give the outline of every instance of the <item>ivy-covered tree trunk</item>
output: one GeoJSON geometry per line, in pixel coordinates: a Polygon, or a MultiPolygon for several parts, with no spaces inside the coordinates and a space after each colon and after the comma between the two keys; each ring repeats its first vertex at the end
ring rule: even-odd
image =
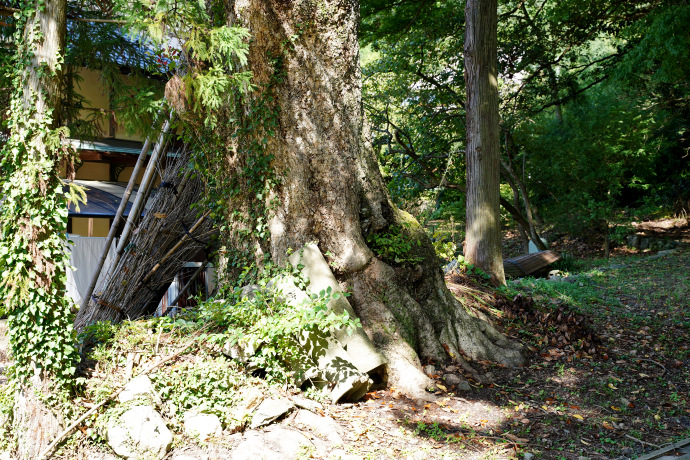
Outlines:
{"type": "Polygon", "coordinates": [[[505,276],[502,263],[499,202],[500,198],[500,168],[497,59],[497,0],[467,0],[465,9],[466,25],[464,59],[467,98],[466,109],[466,155],[467,173],[465,258],[491,275],[492,282],[496,285],[505,284],[505,276]]]}
{"type": "Polygon", "coordinates": [[[275,134],[267,138],[266,150],[274,157],[271,166],[280,183],[266,199],[269,210],[268,226],[270,245],[267,249],[276,261],[284,260],[289,249],[298,249],[308,242],[316,241],[342,287],[351,293],[350,300],[369,336],[389,361],[388,382],[415,395],[431,383],[421,370],[420,359],[444,360],[462,350],[472,357],[516,365],[524,363],[520,350],[485,322],[471,316],[446,288],[440,267],[429,239],[414,218],[398,209],[391,203],[372,150],[364,142],[358,38],[359,5],[357,0],[339,0],[279,2],[268,0],[236,0],[229,5],[237,23],[248,28],[252,35],[249,56],[249,67],[259,85],[272,88],[276,120],[275,134]],[[380,244],[385,236],[392,244],[380,244]]]}
{"type": "Polygon", "coordinates": [[[3,277],[0,292],[8,312],[9,335],[13,361],[13,377],[18,385],[13,423],[17,430],[19,458],[37,458],[61,427],[53,409],[46,406],[46,401],[58,402],[71,383],[75,354],[73,343],[71,305],[65,295],[66,270],[68,261],[65,244],[67,204],[57,172],[60,158],[63,154],[61,144],[66,132],[58,127],[62,56],[65,40],[67,0],[39,0],[23,3],[18,16],[14,42],[17,47],[13,79],[14,94],[11,102],[9,124],[10,136],[2,151],[2,205],[0,209],[0,271],[3,277]]]}

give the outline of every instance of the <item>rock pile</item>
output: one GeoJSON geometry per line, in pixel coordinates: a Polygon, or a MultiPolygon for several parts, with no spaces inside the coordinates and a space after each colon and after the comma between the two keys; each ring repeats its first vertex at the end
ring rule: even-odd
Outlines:
{"type": "MultiPolygon", "coordinates": [[[[106,438],[109,446],[117,456],[129,459],[154,459],[171,458],[177,460],[197,460],[222,459],[239,460],[259,458],[277,460],[297,458],[301,455],[314,455],[320,458],[336,458],[347,459],[351,457],[343,449],[342,429],[332,418],[323,415],[323,407],[317,402],[302,398],[263,395],[258,389],[246,389],[241,405],[235,408],[233,417],[238,423],[226,426],[224,430],[218,417],[212,414],[189,411],[184,414],[183,430],[186,438],[195,440],[199,443],[188,443],[171,451],[173,436],[163,417],[156,409],[158,398],[151,382],[145,375],[132,380],[118,398],[120,403],[114,410],[116,416],[108,417],[105,423],[106,438]]],[[[110,460],[117,458],[111,454],[98,453],[97,459],[110,460]]]]}

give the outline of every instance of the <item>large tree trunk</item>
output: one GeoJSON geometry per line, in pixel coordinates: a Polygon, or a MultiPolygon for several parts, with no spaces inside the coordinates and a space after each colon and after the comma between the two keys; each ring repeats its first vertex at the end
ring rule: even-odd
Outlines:
{"type": "Polygon", "coordinates": [[[66,224],[66,205],[57,171],[61,152],[59,145],[60,139],[55,130],[59,125],[62,73],[61,69],[65,40],[67,0],[54,0],[25,5],[17,22],[23,29],[18,44],[10,122],[10,136],[3,150],[0,167],[6,175],[0,195],[6,196],[0,214],[1,252],[5,253],[0,264],[4,279],[0,291],[9,313],[9,335],[18,384],[13,417],[17,435],[18,458],[35,459],[60,430],[60,420],[46,404],[46,394],[63,394],[74,354],[67,350],[72,345],[70,305],[65,295],[66,258],[64,251],[66,224]]]}
{"type": "Polygon", "coordinates": [[[497,62],[497,0],[468,0],[465,8],[466,26],[464,56],[467,99],[466,108],[466,128],[467,136],[466,149],[467,179],[466,210],[466,233],[465,258],[491,275],[493,283],[497,285],[506,284],[502,262],[499,201],[500,197],[500,167],[497,62]]]}
{"type": "Polygon", "coordinates": [[[398,210],[390,201],[372,149],[363,144],[361,85],[357,31],[359,16],[358,2],[337,0],[282,2],[267,0],[237,0],[229,5],[237,22],[250,29],[253,39],[250,46],[249,66],[259,84],[269,85],[270,76],[279,71],[283,77],[272,83],[278,119],[277,135],[268,138],[267,148],[275,158],[272,165],[281,182],[268,199],[273,204],[269,223],[271,256],[278,261],[285,260],[288,249],[298,249],[308,242],[317,241],[343,288],[352,293],[351,302],[369,336],[389,361],[388,381],[398,387],[417,394],[432,382],[420,370],[420,359],[444,360],[461,350],[475,358],[492,360],[512,365],[523,364],[520,350],[486,323],[469,315],[447,289],[430,241],[414,218],[398,210]],[[407,258],[417,257],[420,262],[403,264],[386,263],[367,246],[367,237],[375,233],[395,232],[394,226],[402,228],[405,240],[413,242],[407,258]]]}

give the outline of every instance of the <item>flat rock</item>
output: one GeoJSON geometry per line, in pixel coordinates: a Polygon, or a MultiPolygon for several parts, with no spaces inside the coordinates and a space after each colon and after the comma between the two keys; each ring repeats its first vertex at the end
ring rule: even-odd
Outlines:
{"type": "Polygon", "coordinates": [[[202,446],[192,444],[176,448],[169,456],[172,460],[229,460],[232,456],[232,451],[224,446],[214,444],[210,444],[202,446]]]}
{"type": "Polygon", "coordinates": [[[163,419],[154,409],[148,406],[135,406],[125,412],[116,420],[110,421],[106,428],[108,445],[119,455],[126,458],[164,458],[170,448],[173,439],[172,434],[167,428],[163,419]]]}
{"type": "Polygon", "coordinates": [[[264,394],[258,389],[250,386],[249,389],[242,391],[242,403],[232,411],[232,418],[234,421],[229,422],[226,428],[229,433],[235,433],[241,431],[250,417],[249,417],[265,398],[264,394]]]}
{"type": "Polygon", "coordinates": [[[314,434],[334,444],[343,445],[343,440],[341,434],[341,427],[331,417],[318,415],[308,410],[299,410],[292,421],[292,424],[301,427],[306,427],[314,434]]]}
{"type": "Polygon", "coordinates": [[[323,411],[323,405],[316,401],[302,397],[298,396],[292,396],[291,401],[298,407],[310,411],[314,412],[323,411]]]}
{"type": "Polygon", "coordinates": [[[257,428],[271,423],[285,414],[295,407],[290,401],[282,398],[277,398],[273,399],[264,399],[258,407],[253,417],[252,416],[251,428],[257,428]]]}
{"type": "Polygon", "coordinates": [[[148,377],[144,375],[135,378],[126,384],[125,388],[118,396],[118,400],[121,402],[125,402],[130,401],[138,397],[147,396],[151,397],[153,400],[156,396],[152,383],[148,377]]]}
{"type": "Polygon", "coordinates": [[[222,432],[222,428],[220,420],[216,415],[191,412],[186,412],[184,415],[184,428],[185,432],[188,436],[197,437],[202,440],[206,440],[212,437],[216,437],[220,436],[222,432]]]}
{"type": "Polygon", "coordinates": [[[303,434],[297,431],[279,427],[262,432],[251,430],[245,433],[241,442],[232,452],[232,460],[292,460],[300,457],[305,448],[313,447],[311,441],[303,434]]]}

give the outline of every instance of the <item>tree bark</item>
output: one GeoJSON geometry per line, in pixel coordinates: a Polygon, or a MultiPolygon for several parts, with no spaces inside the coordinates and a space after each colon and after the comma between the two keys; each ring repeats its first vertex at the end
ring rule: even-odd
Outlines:
{"type": "Polygon", "coordinates": [[[249,66],[258,84],[268,85],[272,74],[280,71],[282,78],[273,84],[278,122],[277,134],[267,139],[267,148],[274,157],[272,167],[281,181],[267,201],[273,204],[269,222],[271,256],[276,261],[285,261],[287,249],[298,249],[308,242],[316,241],[342,287],[351,293],[350,300],[368,335],[388,360],[388,382],[410,393],[419,395],[432,382],[421,370],[420,359],[444,361],[461,350],[472,357],[516,365],[524,363],[520,349],[485,322],[471,316],[446,288],[439,264],[430,241],[414,218],[399,210],[391,203],[372,149],[361,140],[367,138],[363,125],[358,40],[359,3],[355,0],[341,0],[278,2],[267,0],[237,0],[228,4],[236,22],[250,29],[253,38],[250,45],[249,66]],[[385,262],[371,250],[366,241],[372,234],[391,232],[394,226],[401,228],[406,241],[414,242],[407,256],[419,259],[419,263],[399,264],[385,262]]]}
{"type": "Polygon", "coordinates": [[[466,108],[466,127],[467,137],[466,154],[467,176],[466,215],[466,237],[465,258],[491,275],[492,282],[496,285],[506,284],[502,261],[499,200],[500,196],[500,168],[497,63],[497,0],[468,0],[465,9],[466,24],[464,58],[467,97],[466,108]]]}
{"type": "MultiPolygon", "coordinates": [[[[13,415],[17,436],[17,457],[23,459],[35,459],[61,429],[61,420],[45,402],[43,395],[59,391],[52,380],[54,370],[61,365],[68,367],[73,363],[63,361],[52,367],[45,355],[49,347],[40,350],[36,344],[42,343],[64,345],[71,339],[69,325],[71,321],[65,293],[64,275],[66,267],[61,261],[65,243],[54,236],[65,231],[54,220],[46,219],[46,214],[31,207],[33,203],[42,202],[44,207],[65,205],[64,199],[57,195],[56,189],[61,189],[57,169],[61,152],[48,141],[48,131],[59,128],[63,55],[65,43],[67,0],[52,0],[33,4],[34,11],[24,25],[22,41],[32,47],[25,56],[31,56],[24,65],[21,81],[17,81],[16,105],[12,106],[12,143],[21,138],[22,145],[12,159],[12,177],[7,179],[22,183],[22,189],[15,194],[15,199],[30,204],[22,211],[16,212],[16,206],[7,215],[16,217],[19,226],[9,231],[18,231],[19,235],[6,234],[8,241],[14,237],[24,239],[31,258],[31,268],[35,276],[25,289],[34,293],[15,296],[7,301],[12,309],[10,316],[10,337],[13,353],[23,358],[17,365],[28,378],[20,383],[16,395],[13,415]],[[51,305],[49,310],[37,308],[33,305],[45,291],[51,292],[51,305]],[[30,320],[36,325],[36,339],[27,338],[19,322],[30,320]],[[26,354],[33,354],[26,363],[26,354]]],[[[57,215],[56,209],[50,209],[51,217],[57,215]]]]}

